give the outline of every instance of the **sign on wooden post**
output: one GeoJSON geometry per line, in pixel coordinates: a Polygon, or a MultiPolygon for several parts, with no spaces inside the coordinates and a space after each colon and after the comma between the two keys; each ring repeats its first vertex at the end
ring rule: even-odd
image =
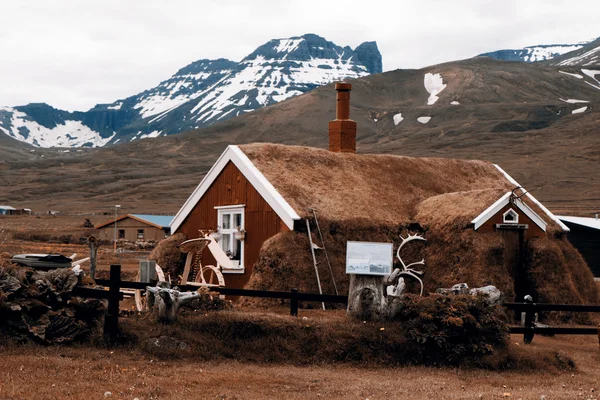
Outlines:
{"type": "Polygon", "coordinates": [[[346,255],[346,274],[387,276],[391,274],[393,263],[393,243],[388,243],[368,242],[348,241],[346,255]]]}

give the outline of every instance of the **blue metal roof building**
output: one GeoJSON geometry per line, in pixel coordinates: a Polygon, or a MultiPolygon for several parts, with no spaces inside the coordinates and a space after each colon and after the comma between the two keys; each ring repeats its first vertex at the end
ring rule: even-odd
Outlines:
{"type": "Polygon", "coordinates": [[[171,222],[174,216],[155,215],[145,214],[129,214],[141,220],[143,220],[151,224],[158,226],[162,228],[169,228],[171,222]]]}

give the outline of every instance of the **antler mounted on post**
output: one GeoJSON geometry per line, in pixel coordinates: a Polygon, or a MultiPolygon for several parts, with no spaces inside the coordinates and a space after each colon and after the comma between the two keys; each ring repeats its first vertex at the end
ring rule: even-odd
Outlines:
{"type": "MultiPolygon", "coordinates": [[[[399,281],[402,276],[409,276],[418,280],[421,286],[420,294],[422,297],[423,291],[423,283],[421,278],[425,272],[416,270],[412,267],[419,265],[425,266],[425,260],[423,259],[419,261],[411,263],[407,265],[402,259],[400,254],[403,247],[406,243],[416,240],[426,241],[425,238],[417,234],[412,235],[408,234],[406,238],[405,238],[400,235],[402,241],[398,248],[396,255],[397,259],[401,262],[402,269],[398,268],[394,269],[390,275],[384,279],[384,285],[387,286],[398,285],[399,281]]],[[[397,289],[393,292],[400,294],[397,289]]],[[[403,282],[401,282],[402,286],[403,282]]]]}

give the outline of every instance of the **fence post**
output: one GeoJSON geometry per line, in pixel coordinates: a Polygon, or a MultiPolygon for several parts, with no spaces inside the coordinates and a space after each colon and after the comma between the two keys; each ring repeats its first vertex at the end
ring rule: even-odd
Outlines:
{"type": "Polygon", "coordinates": [[[108,307],[104,322],[104,338],[106,342],[110,342],[118,336],[118,319],[120,295],[120,285],[121,265],[116,265],[110,265],[109,297],[108,302],[108,307]]]}
{"type": "Polygon", "coordinates": [[[290,315],[293,316],[297,316],[298,314],[298,289],[292,288],[291,290],[290,311],[290,315]]]}
{"type": "Polygon", "coordinates": [[[525,296],[525,301],[528,305],[525,312],[525,316],[524,327],[529,330],[524,334],[524,344],[530,344],[534,338],[535,318],[535,303],[533,303],[533,299],[529,296],[525,296]]]}

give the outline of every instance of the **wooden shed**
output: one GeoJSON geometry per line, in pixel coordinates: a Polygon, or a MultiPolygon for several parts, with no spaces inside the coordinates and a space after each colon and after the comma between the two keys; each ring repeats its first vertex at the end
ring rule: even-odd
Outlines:
{"type": "Polygon", "coordinates": [[[170,235],[170,227],[169,225],[173,218],[172,216],[141,214],[124,214],[115,219],[110,220],[95,226],[98,231],[98,238],[102,240],[114,240],[116,232],[116,240],[123,240],[131,242],[142,241],[159,241],[170,235]]]}

